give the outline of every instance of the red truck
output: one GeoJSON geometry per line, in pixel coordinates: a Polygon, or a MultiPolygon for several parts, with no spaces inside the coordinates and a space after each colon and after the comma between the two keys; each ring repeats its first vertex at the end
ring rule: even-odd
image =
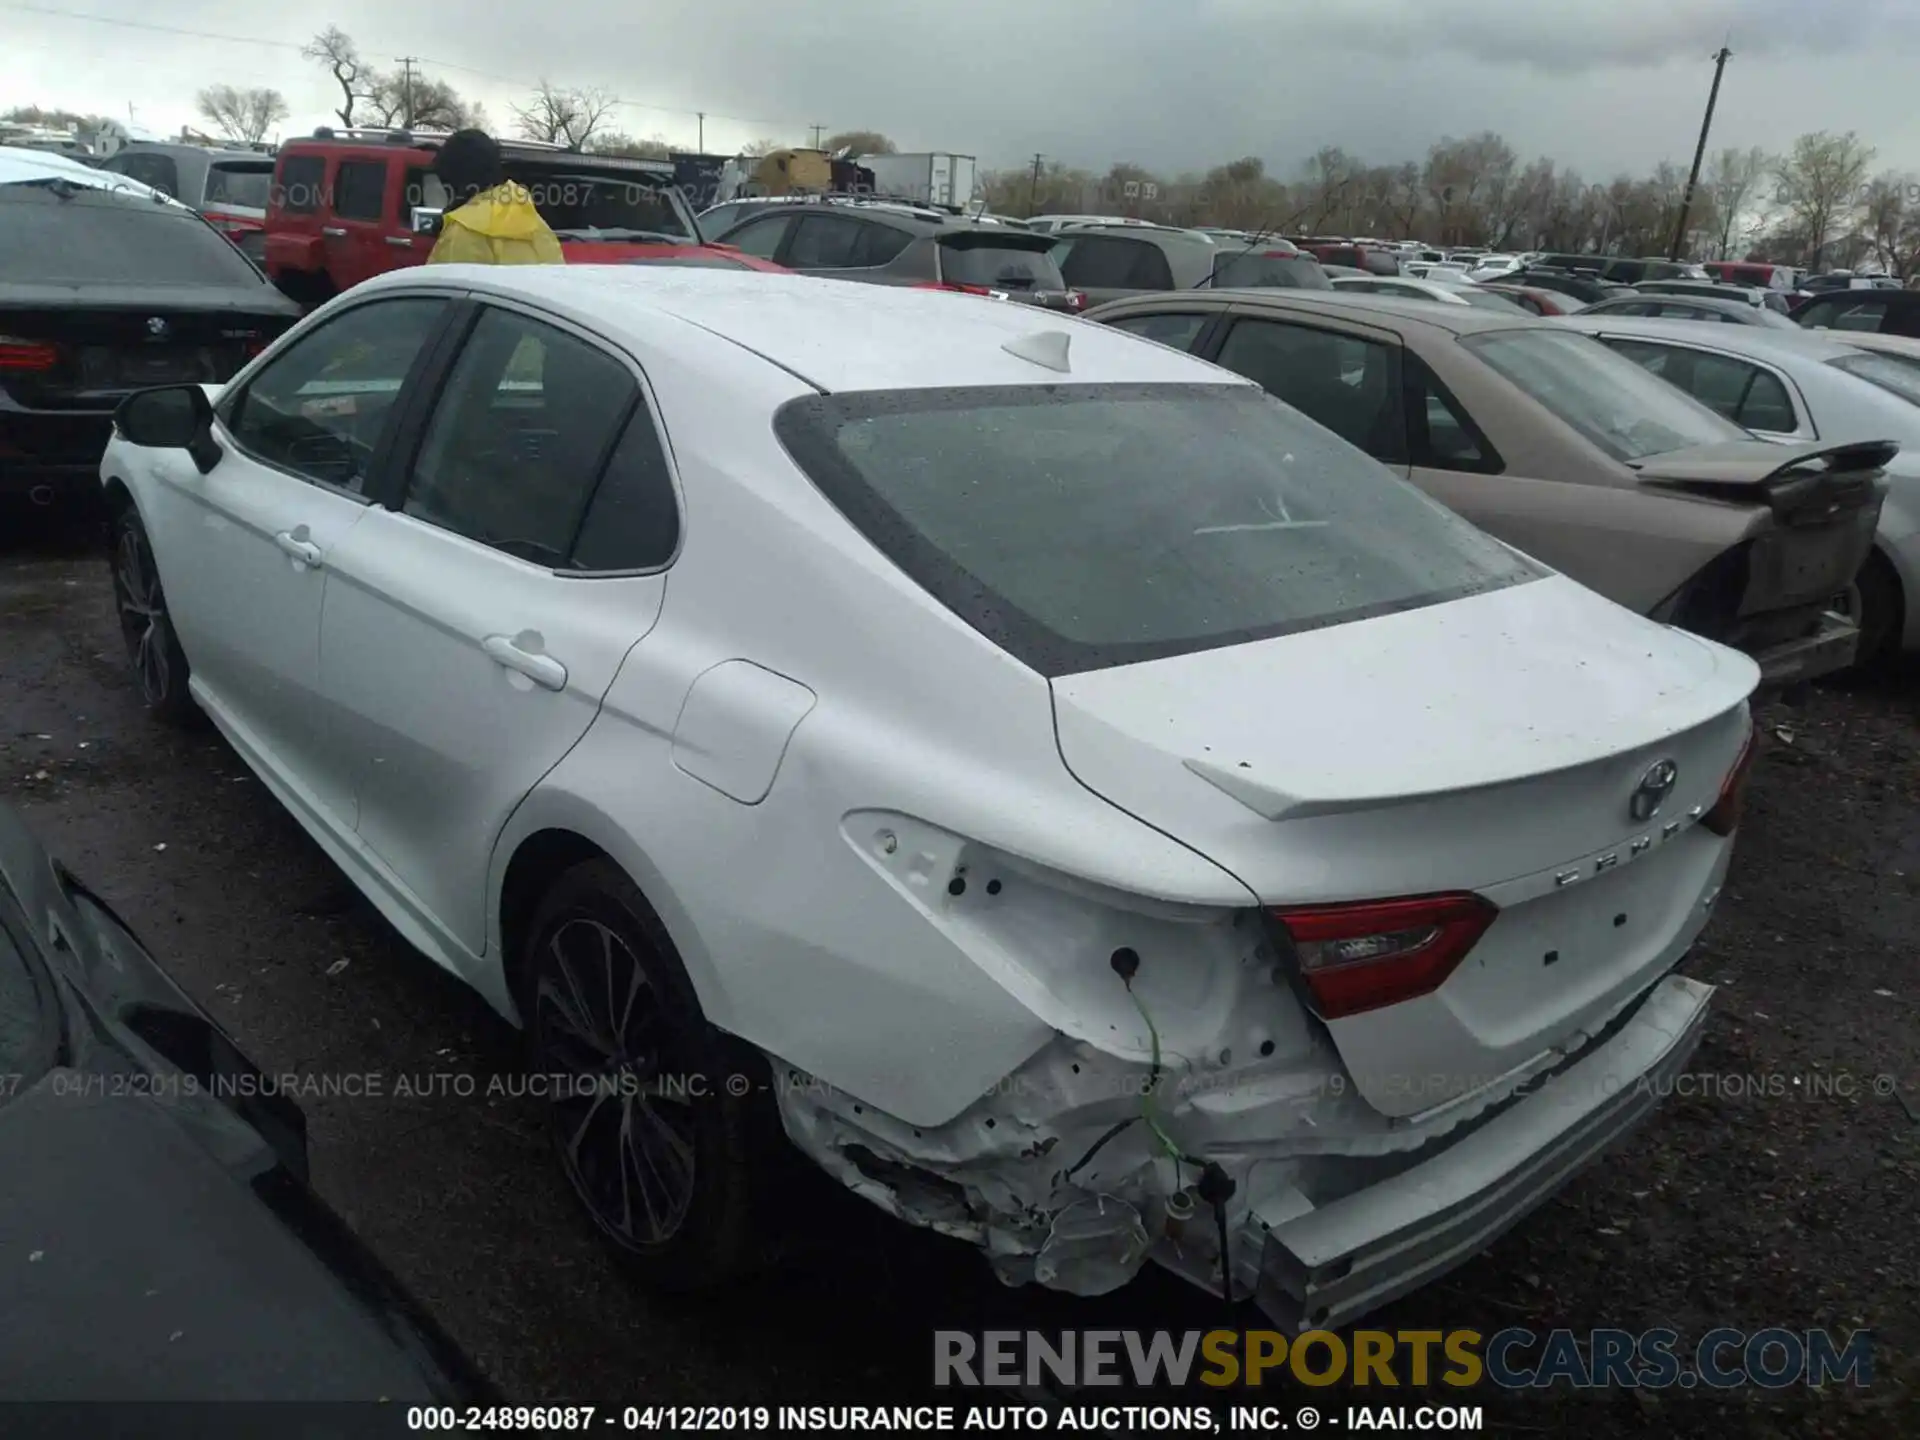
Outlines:
{"type": "MultiPolygon", "coordinates": [[[[304,305],[317,305],[371,276],[428,259],[448,196],[431,166],[444,135],[381,129],[323,129],[308,138],[286,142],[278,150],[265,221],[264,267],[281,291],[304,305]]],[[[706,245],[668,162],[578,153],[529,142],[502,142],[507,177],[527,186],[571,263],[611,263],[668,259],[774,270],[782,268],[730,248],[706,245]]]]}

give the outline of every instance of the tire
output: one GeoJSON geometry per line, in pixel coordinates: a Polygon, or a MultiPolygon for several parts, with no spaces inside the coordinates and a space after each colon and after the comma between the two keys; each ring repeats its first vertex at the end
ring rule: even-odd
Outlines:
{"type": "Polygon", "coordinates": [[[693,1291],[733,1278],[771,1259],[770,1230],[760,1224],[775,1147],[787,1147],[770,1103],[765,1061],[706,1022],[691,984],[656,915],[627,876],[608,860],[592,860],[568,870],[549,888],[529,924],[521,966],[529,1062],[533,1075],[549,1077],[548,1128],[564,1175],[588,1214],[623,1263],[644,1283],[665,1291],[693,1291]],[[616,1002],[623,1008],[624,1025],[612,1014],[616,1002]]]}
{"type": "Polygon", "coordinates": [[[1889,662],[1900,641],[1904,614],[1904,597],[1898,576],[1884,556],[1875,550],[1870,555],[1846,595],[1843,607],[1858,626],[1861,632],[1854,668],[1861,673],[1873,672],[1889,662]]]}
{"type": "Polygon", "coordinates": [[[150,540],[132,504],[117,507],[109,520],[110,560],[117,617],[141,697],[149,713],[162,722],[180,728],[196,728],[204,719],[189,690],[190,668],[171,621],[150,540]]]}

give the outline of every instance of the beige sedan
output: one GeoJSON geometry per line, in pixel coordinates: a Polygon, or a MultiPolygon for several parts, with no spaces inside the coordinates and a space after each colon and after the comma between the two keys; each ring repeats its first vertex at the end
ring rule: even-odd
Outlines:
{"type": "Polygon", "coordinates": [[[1095,308],[1086,317],[1201,356],[1261,383],[1269,392],[1368,453],[1487,532],[1627,607],[1747,651],[1774,683],[1800,682],[1851,664],[1858,632],[1831,607],[1869,554],[1886,487],[1881,472],[1895,449],[1884,443],[1779,445],[1764,442],[1587,337],[1551,322],[1464,306],[1322,292],[1244,290],[1139,296],[1095,308]]]}

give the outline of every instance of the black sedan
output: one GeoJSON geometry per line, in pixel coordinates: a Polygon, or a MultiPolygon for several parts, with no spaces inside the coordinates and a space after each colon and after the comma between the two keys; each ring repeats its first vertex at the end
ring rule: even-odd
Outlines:
{"type": "Polygon", "coordinates": [[[143,190],[100,188],[118,179],[78,167],[32,166],[14,152],[0,169],[0,498],[22,495],[46,505],[68,490],[93,495],[114,408],[131,391],[160,384],[224,382],[298,318],[299,312],[232,243],[193,210],[143,190]]]}
{"type": "Polygon", "coordinates": [[[9,1401],[375,1401],[464,1405],[494,1399],[490,1385],[308,1184],[304,1117],[174,983],[108,906],[38,845],[15,813],[0,805],[0,1346],[0,1396],[9,1401]]]}

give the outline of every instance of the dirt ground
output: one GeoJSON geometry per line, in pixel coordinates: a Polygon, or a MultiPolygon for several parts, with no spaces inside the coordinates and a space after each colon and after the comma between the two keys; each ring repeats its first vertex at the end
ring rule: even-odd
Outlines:
{"type": "MultiPolygon", "coordinates": [[[[1715,1327],[1873,1330],[1873,1383],[1865,1388],[1499,1393],[1491,1387],[1432,1398],[1485,1404],[1492,1434],[1734,1438],[1920,1434],[1920,734],[1920,675],[1862,687],[1817,689],[1797,707],[1771,706],[1728,895],[1688,971],[1722,988],[1689,1094],[1673,1098],[1619,1148],[1480,1258],[1368,1323],[1379,1328],[1674,1328],[1688,1347],[1715,1327]]],[[[707,1299],[667,1301],[639,1291],[614,1269],[550,1164],[529,1102],[448,1094],[373,1102],[327,1097],[308,1102],[316,1184],[517,1400],[601,1403],[867,1403],[919,1395],[928,1384],[933,1328],[1258,1328],[1262,1321],[1153,1274],[1103,1301],[1002,1289],[968,1250],[833,1198],[806,1209],[817,1247],[775,1275],[707,1299]]],[[[141,712],[112,618],[106,567],[86,528],[10,513],[0,517],[0,799],[21,808],[46,842],[110,900],[268,1073],[510,1074],[515,1038],[477,999],[412,951],[369,909],[218,738],[156,729],[141,712]]],[[[1418,1395],[1328,1392],[1325,1403],[1417,1403],[1418,1395]]]]}

